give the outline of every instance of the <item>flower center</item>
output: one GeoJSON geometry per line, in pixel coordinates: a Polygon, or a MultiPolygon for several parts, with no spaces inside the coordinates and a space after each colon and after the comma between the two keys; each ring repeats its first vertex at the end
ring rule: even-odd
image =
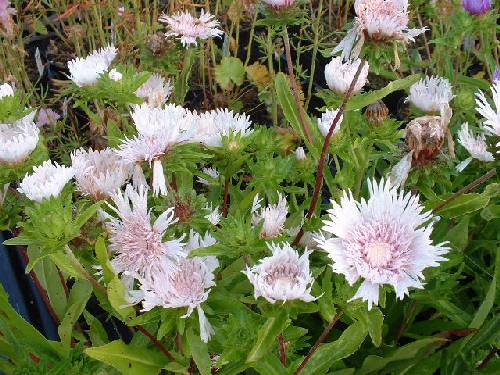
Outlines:
{"type": "Polygon", "coordinates": [[[372,242],[367,245],[365,249],[367,258],[371,265],[377,267],[381,267],[386,266],[391,258],[391,247],[388,243],[382,242],[372,242]]]}

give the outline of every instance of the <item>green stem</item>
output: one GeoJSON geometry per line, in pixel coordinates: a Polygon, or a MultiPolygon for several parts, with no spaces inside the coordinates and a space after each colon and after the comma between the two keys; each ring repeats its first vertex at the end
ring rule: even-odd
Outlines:
{"type": "Polygon", "coordinates": [[[277,105],[277,100],[275,91],[274,86],[275,75],[273,65],[273,57],[274,51],[272,37],[272,31],[271,27],[268,27],[267,40],[267,54],[268,68],[271,79],[270,88],[272,102],[271,106],[273,126],[278,126],[277,105]]]}
{"type": "Polygon", "coordinates": [[[313,27],[314,33],[315,34],[312,55],[312,59],[311,66],[310,75],[307,92],[307,96],[304,108],[308,108],[311,97],[316,63],[316,58],[319,46],[319,29],[322,12],[323,0],[319,0],[318,11],[313,27]]]}

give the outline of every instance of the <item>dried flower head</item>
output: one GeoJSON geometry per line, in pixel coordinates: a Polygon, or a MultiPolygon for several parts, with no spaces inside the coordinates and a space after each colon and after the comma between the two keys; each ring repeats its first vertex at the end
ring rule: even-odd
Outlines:
{"type": "Polygon", "coordinates": [[[18,191],[24,194],[31,200],[38,202],[51,197],[58,197],[66,184],[73,177],[74,173],[73,168],[62,166],[47,159],[43,164],[33,167],[33,174],[26,174],[19,186],[18,191]]]}
{"type": "Polygon", "coordinates": [[[39,136],[39,130],[33,121],[36,112],[34,111],[23,118],[11,124],[0,124],[0,163],[15,164],[25,161],[38,144],[39,136]]]}
{"type": "Polygon", "coordinates": [[[147,81],[140,86],[135,93],[136,95],[144,100],[144,102],[153,107],[160,107],[164,105],[167,101],[171,93],[173,88],[170,82],[165,80],[164,78],[157,74],[154,74],[149,77],[147,81]]]}
{"type": "Polygon", "coordinates": [[[457,134],[458,136],[458,142],[470,153],[470,157],[461,162],[457,167],[457,171],[462,171],[472,160],[473,158],[484,162],[489,162],[494,160],[493,154],[487,150],[487,146],[484,134],[475,137],[473,133],[469,130],[468,123],[464,123],[461,127],[457,134]]]}
{"type": "Polygon", "coordinates": [[[173,208],[169,208],[160,215],[151,226],[151,213],[147,207],[147,190],[144,186],[134,189],[131,185],[127,185],[124,192],[118,191],[111,196],[114,205],[108,205],[119,217],[114,217],[103,212],[100,213],[109,220],[106,224],[110,240],[110,248],[115,254],[111,262],[117,273],[125,273],[141,279],[149,280],[163,271],[168,260],[175,260],[185,255],[182,251],[182,239],[174,239],[167,241],[162,241],[168,227],[175,223],[173,208]]]}
{"type": "Polygon", "coordinates": [[[282,233],[288,212],[288,207],[286,197],[282,196],[278,191],[278,204],[271,204],[264,208],[261,207],[262,199],[259,199],[258,193],[253,200],[252,213],[252,223],[256,226],[262,222],[263,224],[260,234],[261,238],[274,238],[282,233]]]}
{"type": "MultiPolygon", "coordinates": [[[[346,94],[355,76],[359,66],[363,62],[359,58],[352,61],[343,62],[342,57],[334,57],[325,67],[325,79],[329,88],[333,91],[339,94],[346,94]]],[[[366,61],[357,80],[353,90],[353,94],[358,93],[363,88],[367,81],[369,65],[366,61]]]]}
{"type": "Polygon", "coordinates": [[[68,67],[70,74],[70,78],[77,86],[86,86],[95,84],[102,73],[106,72],[117,54],[117,49],[112,45],[94,51],[88,56],[84,58],[76,58],[68,62],[68,67]]]}
{"type": "Polygon", "coordinates": [[[204,40],[213,37],[222,36],[223,32],[220,28],[220,24],[215,17],[208,12],[206,14],[203,9],[199,18],[194,17],[189,12],[179,13],[172,16],[165,15],[159,16],[159,21],[167,24],[168,28],[166,35],[167,37],[174,36],[180,40],[183,46],[188,47],[192,44],[196,46],[198,38],[204,40]]]}
{"type": "Polygon", "coordinates": [[[287,242],[280,245],[274,244],[267,244],[272,253],[272,256],[261,259],[258,264],[243,271],[253,285],[255,298],[262,297],[272,304],[278,301],[286,302],[292,300],[301,300],[307,302],[313,301],[317,298],[311,295],[311,290],[314,280],[309,268],[309,258],[310,251],[305,250],[301,257],[287,242]]]}
{"type": "Polygon", "coordinates": [[[99,151],[90,149],[86,151],[82,149],[76,150],[71,154],[72,166],[75,172],[75,178],[77,187],[83,194],[91,196],[98,200],[105,199],[124,185],[130,174],[130,164],[126,163],[110,148],[99,151]]]}
{"type": "Polygon", "coordinates": [[[485,120],[483,125],[485,132],[498,136],[500,136],[500,81],[496,81],[498,82],[494,82],[491,88],[494,106],[490,105],[484,93],[480,90],[476,95],[476,110],[483,116],[485,120]]]}
{"type": "MultiPolygon", "coordinates": [[[[321,119],[318,119],[318,126],[321,133],[325,138],[328,135],[330,128],[339,110],[340,109],[330,109],[325,112],[322,115],[321,119]]],[[[343,115],[341,115],[333,131],[333,135],[339,132],[341,128],[341,124],[343,120],[343,115]]]]}
{"type": "Polygon", "coordinates": [[[14,96],[14,87],[12,86],[8,83],[5,83],[0,85],[0,99],[1,99],[8,96],[14,96]]]}
{"type": "Polygon", "coordinates": [[[329,220],[324,221],[324,230],[336,236],[325,240],[319,239],[319,246],[326,251],[333,263],[332,268],[334,272],[343,274],[351,286],[362,277],[363,282],[351,300],[361,298],[368,302],[368,310],[374,304],[378,304],[380,285],[392,285],[398,298],[402,299],[410,287],[423,288],[422,282],[424,269],[438,266],[438,262],[445,260],[442,256],[449,250],[444,244],[434,245],[430,238],[433,228],[431,212],[423,212],[424,208],[419,203],[418,197],[400,192],[387,181],[382,180],[378,184],[375,180],[369,181],[368,185],[370,196],[368,200],[355,201],[350,191],[344,193],[339,204],[332,200],[332,208],[328,212],[329,220]]]}
{"type": "Polygon", "coordinates": [[[408,16],[408,0],[355,0],[354,7],[356,16],[353,28],[348,32],[346,36],[333,51],[334,54],[341,51],[343,59],[354,58],[358,57],[366,35],[369,39],[382,42],[399,41],[406,43],[413,41],[415,37],[423,33],[427,30],[425,27],[421,29],[412,29],[408,28],[409,17],[408,16]]]}
{"type": "Polygon", "coordinates": [[[368,105],[364,113],[369,123],[373,125],[379,125],[387,118],[389,114],[389,110],[385,104],[382,100],[378,100],[374,103],[368,105]]]}
{"type": "MultiPolygon", "coordinates": [[[[141,280],[141,289],[144,293],[143,310],[148,311],[156,306],[160,306],[166,308],[174,308],[187,307],[187,313],[182,317],[187,317],[191,315],[195,308],[197,309],[200,327],[200,333],[201,339],[206,343],[214,332],[203,311],[201,305],[208,297],[211,287],[215,285],[214,271],[219,265],[215,257],[210,256],[202,257],[182,258],[175,262],[167,269],[163,269],[148,280],[141,280]]],[[[195,232],[191,232],[189,240],[184,249],[187,255],[194,249],[211,246],[216,243],[215,239],[207,233],[204,238],[195,232]]]]}
{"type": "Polygon", "coordinates": [[[443,105],[448,104],[453,98],[452,88],[448,80],[445,78],[434,76],[429,77],[427,76],[411,86],[410,90],[410,94],[407,100],[421,110],[427,113],[440,112],[443,105]]]}

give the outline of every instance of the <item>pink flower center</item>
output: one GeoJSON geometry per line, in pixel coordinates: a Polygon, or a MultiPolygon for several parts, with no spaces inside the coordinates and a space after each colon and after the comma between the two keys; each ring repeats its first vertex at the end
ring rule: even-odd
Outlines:
{"type": "Polygon", "coordinates": [[[387,265],[391,259],[391,252],[392,248],[390,244],[383,242],[375,241],[367,244],[365,248],[366,254],[367,259],[372,266],[377,267],[383,267],[387,265]]]}

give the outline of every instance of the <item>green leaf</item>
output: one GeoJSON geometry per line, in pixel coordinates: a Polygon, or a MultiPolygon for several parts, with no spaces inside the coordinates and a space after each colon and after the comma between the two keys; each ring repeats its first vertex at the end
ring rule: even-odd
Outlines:
{"type": "Polygon", "coordinates": [[[262,327],[258,331],[256,341],[249,353],[246,362],[249,363],[254,363],[258,361],[267,354],[270,347],[277,344],[277,336],[283,331],[286,326],[288,317],[286,311],[282,311],[275,317],[268,318],[262,327]]]}
{"type": "Polygon", "coordinates": [[[386,357],[381,357],[373,355],[369,355],[364,361],[362,366],[356,375],[362,375],[377,372],[384,369],[389,364],[393,362],[415,358],[421,349],[427,348],[432,345],[438,345],[447,341],[442,338],[433,337],[431,338],[426,338],[418,340],[397,349],[390,355],[386,357]]]}
{"type": "Polygon", "coordinates": [[[235,57],[223,57],[220,65],[215,66],[215,78],[216,82],[220,85],[222,89],[227,90],[231,89],[233,82],[237,87],[243,84],[245,73],[245,69],[243,64],[241,60],[235,57]]]}
{"type": "Polygon", "coordinates": [[[58,331],[61,341],[61,343],[69,348],[70,346],[73,327],[85,308],[86,304],[92,293],[92,286],[87,281],[81,280],[74,284],[71,290],[68,302],[68,307],[64,317],[59,326],[58,331]]]}
{"type": "Polygon", "coordinates": [[[84,211],[79,213],[76,218],[74,222],[74,225],[76,229],[80,230],[81,227],[96,214],[97,211],[100,207],[101,203],[97,202],[92,205],[84,210],[84,211]]]}
{"type": "Polygon", "coordinates": [[[109,260],[108,254],[104,238],[102,236],[97,239],[95,246],[95,253],[100,265],[102,266],[103,270],[104,282],[108,283],[115,278],[115,274],[113,269],[109,260]]]}
{"type": "Polygon", "coordinates": [[[107,292],[109,301],[114,310],[118,313],[123,320],[135,317],[135,309],[131,306],[127,306],[128,302],[126,301],[125,296],[126,289],[119,277],[115,276],[113,280],[108,284],[107,292]]]}
{"type": "Polygon", "coordinates": [[[187,330],[187,338],[193,359],[194,360],[201,375],[211,375],[211,362],[208,351],[208,347],[206,343],[202,342],[199,336],[193,332],[191,328],[187,330]]]}
{"type": "Polygon", "coordinates": [[[149,375],[158,374],[161,368],[165,367],[166,361],[166,357],[154,348],[148,348],[126,345],[122,340],[116,340],[102,346],[89,348],[85,349],[85,353],[90,357],[105,363],[119,370],[125,375],[149,375]]]}
{"type": "Polygon", "coordinates": [[[382,335],[384,316],[378,307],[374,307],[369,311],[365,309],[363,304],[363,309],[359,311],[357,315],[360,320],[364,323],[368,330],[370,336],[374,345],[378,348],[382,343],[382,335]]]}
{"type": "Polygon", "coordinates": [[[346,110],[350,111],[359,110],[381,99],[394,92],[399,90],[403,90],[409,87],[415,83],[421,78],[421,74],[414,74],[405,78],[393,81],[386,85],[384,88],[366,93],[356,95],[351,98],[347,103],[346,110]]]}
{"type": "Polygon", "coordinates": [[[275,355],[269,354],[266,357],[252,365],[252,366],[259,374],[264,375],[284,375],[287,371],[283,366],[278,358],[275,355]]]}
{"type": "Polygon", "coordinates": [[[368,333],[366,327],[362,322],[358,321],[349,326],[336,341],[324,344],[321,344],[304,368],[302,375],[314,375],[324,373],[337,362],[351,355],[357,351],[365,339],[368,333]]]}
{"type": "Polygon", "coordinates": [[[494,276],[488,290],[486,296],[480,306],[473,319],[469,325],[469,328],[475,328],[480,329],[494,305],[495,301],[497,282],[500,276],[500,248],[497,248],[496,254],[495,271],[494,276]]]}

